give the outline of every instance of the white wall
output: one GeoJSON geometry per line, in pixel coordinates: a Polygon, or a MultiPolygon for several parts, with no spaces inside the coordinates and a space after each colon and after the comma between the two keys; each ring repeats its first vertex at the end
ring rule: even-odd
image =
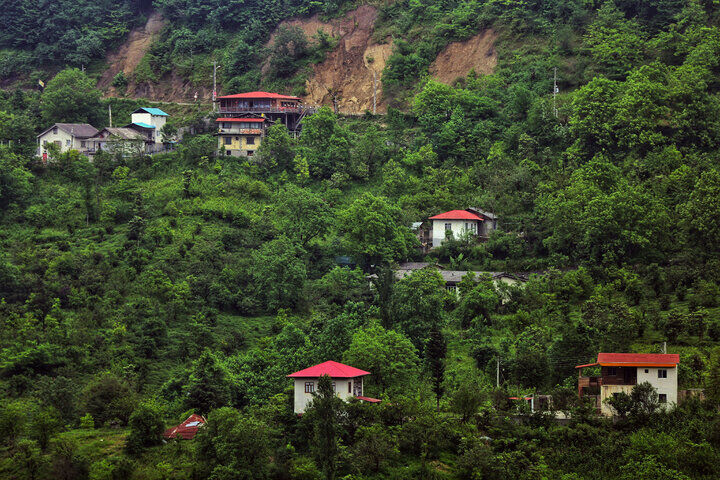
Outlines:
{"type": "MultiPolygon", "coordinates": [[[[648,382],[657,390],[658,394],[663,394],[667,395],[667,401],[666,405],[668,408],[677,403],[677,368],[665,368],[667,371],[667,378],[658,378],[658,371],[662,368],[652,367],[637,367],[637,384],[648,382]],[[645,373],[646,369],[649,372],[645,373]]],[[[610,406],[606,404],[604,400],[613,396],[613,393],[623,392],[630,394],[635,385],[603,385],[601,388],[601,413],[610,417],[614,412],[610,406]]]]}
{"type": "MultiPolygon", "coordinates": [[[[317,391],[319,378],[294,378],[294,413],[303,413],[313,399],[312,393],[305,393],[305,382],[313,382],[316,393],[317,391]]],[[[353,378],[333,379],[336,385],[336,395],[341,399],[346,400],[354,396],[352,392],[357,386],[353,383],[357,383],[360,389],[362,395],[362,377],[353,378]],[[350,383],[350,394],[347,390],[350,383]]]]}
{"type": "Polygon", "coordinates": [[[65,152],[72,149],[84,151],[88,145],[86,141],[86,147],[81,147],[81,142],[86,140],[80,140],[61,129],[59,127],[56,134],[51,129],[43,135],[38,138],[39,145],[38,146],[38,155],[41,156],[46,153],[45,142],[52,143],[58,141],[60,142],[60,151],[65,152]]]}
{"type": "Polygon", "coordinates": [[[156,143],[162,143],[162,139],[161,130],[166,123],[168,117],[157,115],[159,116],[154,116],[149,113],[143,112],[139,113],[132,113],[131,118],[132,123],[143,123],[155,126],[154,139],[156,143]]]}
{"type": "MultiPolygon", "coordinates": [[[[446,229],[445,224],[449,222],[454,237],[457,238],[466,231],[465,227],[466,223],[476,225],[479,223],[483,223],[476,220],[432,220],[432,238],[433,248],[441,245],[446,239],[446,229]]],[[[480,226],[476,226],[474,231],[476,234],[479,230],[480,226]]]]}
{"type": "Polygon", "coordinates": [[[666,394],[668,407],[673,403],[677,403],[678,386],[677,375],[677,368],[664,368],[667,371],[667,378],[658,378],[658,370],[662,370],[663,368],[649,367],[637,367],[637,383],[649,382],[654,387],[657,389],[658,394],[666,394]],[[648,369],[648,373],[644,372],[648,369]]]}

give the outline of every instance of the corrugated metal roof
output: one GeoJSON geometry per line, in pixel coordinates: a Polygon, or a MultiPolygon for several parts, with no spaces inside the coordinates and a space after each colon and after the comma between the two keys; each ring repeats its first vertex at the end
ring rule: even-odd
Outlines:
{"type": "Polygon", "coordinates": [[[322,363],[288,375],[287,377],[294,378],[317,378],[326,375],[330,376],[332,378],[352,378],[360,376],[369,375],[369,372],[333,361],[327,361],[322,363]]]}
{"type": "Polygon", "coordinates": [[[170,116],[159,108],[145,107],[142,108],[138,109],[132,113],[139,113],[143,112],[148,113],[155,116],[170,116]]]}
{"type": "Polygon", "coordinates": [[[192,439],[197,433],[199,429],[207,422],[205,418],[196,414],[192,414],[183,422],[179,425],[168,429],[163,433],[163,437],[170,439],[175,438],[179,436],[183,439],[192,439]]]}
{"type": "Polygon", "coordinates": [[[129,123],[128,128],[129,128],[133,125],[148,129],[155,129],[156,127],[152,125],[142,122],[134,122],[130,124],[129,123]]]}
{"type": "Polygon", "coordinates": [[[256,92],[251,92],[236,94],[229,95],[217,97],[217,100],[226,99],[256,99],[254,98],[272,99],[300,100],[300,97],[289,96],[271,92],[255,91],[256,92]]]}
{"type": "Polygon", "coordinates": [[[146,140],[146,137],[142,134],[130,128],[122,127],[104,127],[96,136],[100,135],[104,132],[108,132],[110,136],[124,140],[146,140]]]}
{"type": "Polygon", "coordinates": [[[653,354],[631,353],[598,353],[598,363],[602,366],[609,364],[623,364],[631,366],[648,366],[674,364],[675,365],[679,363],[679,354],[653,354]]]}
{"type": "Polygon", "coordinates": [[[39,137],[56,127],[78,138],[88,138],[93,136],[98,133],[97,129],[91,125],[86,123],[55,123],[37,136],[39,137]]]}
{"type": "Polygon", "coordinates": [[[251,122],[263,122],[266,120],[263,118],[251,118],[245,117],[247,118],[219,118],[215,121],[218,122],[242,122],[246,123],[251,122]]]}
{"type": "Polygon", "coordinates": [[[466,210],[454,210],[446,212],[428,218],[431,220],[441,220],[445,219],[450,220],[476,220],[481,221],[485,220],[478,215],[474,213],[470,212],[466,210]]]}

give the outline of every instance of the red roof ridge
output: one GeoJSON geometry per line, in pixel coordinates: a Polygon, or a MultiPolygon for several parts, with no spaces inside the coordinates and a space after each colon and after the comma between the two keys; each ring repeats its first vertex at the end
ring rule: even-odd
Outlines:
{"type": "Polygon", "coordinates": [[[438,219],[446,219],[450,220],[454,219],[459,220],[475,220],[484,221],[484,219],[478,215],[474,213],[470,212],[466,210],[452,210],[428,218],[431,220],[438,219]]]}
{"type": "Polygon", "coordinates": [[[300,100],[300,98],[298,97],[280,94],[273,92],[256,91],[252,92],[247,92],[222,96],[217,97],[217,100],[223,99],[246,98],[270,98],[283,99],[300,100]]]}
{"type": "Polygon", "coordinates": [[[332,378],[352,378],[360,376],[368,375],[371,373],[366,371],[334,361],[327,361],[322,363],[321,363],[293,373],[286,376],[290,378],[317,378],[326,375],[330,376],[332,378]]]}

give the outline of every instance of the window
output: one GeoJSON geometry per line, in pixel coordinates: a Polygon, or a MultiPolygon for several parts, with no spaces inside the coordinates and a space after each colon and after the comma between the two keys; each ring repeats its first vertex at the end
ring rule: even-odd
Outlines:
{"type": "Polygon", "coordinates": [[[224,137],[224,144],[227,146],[232,144],[232,138],[230,137],[224,137]]]}
{"type": "Polygon", "coordinates": [[[226,156],[230,156],[231,155],[231,151],[227,150],[226,151],[226,156]]]}
{"type": "Polygon", "coordinates": [[[351,392],[351,390],[352,382],[348,382],[348,394],[352,393],[351,392]]]}
{"type": "Polygon", "coordinates": [[[81,148],[86,148],[86,141],[81,141],[81,148]]]}
{"type": "Polygon", "coordinates": [[[254,152],[252,150],[248,150],[247,155],[248,156],[253,156],[254,152]]]}
{"type": "Polygon", "coordinates": [[[54,127],[52,131],[53,134],[57,134],[58,132],[58,128],[56,127],[54,127]]]}
{"type": "Polygon", "coordinates": [[[615,367],[608,367],[607,374],[609,376],[616,376],[617,374],[617,368],[615,367]]]}
{"type": "Polygon", "coordinates": [[[222,127],[224,129],[230,129],[232,128],[232,124],[228,122],[223,122],[222,127]]]}
{"type": "Polygon", "coordinates": [[[658,369],[658,378],[667,378],[667,370],[665,369],[658,369]]]}
{"type": "Polygon", "coordinates": [[[450,223],[445,223],[445,230],[448,231],[452,231],[452,224],[450,223]]]}
{"type": "Polygon", "coordinates": [[[336,392],[336,382],[332,382],[332,388],[333,392],[336,392]]]}
{"type": "Polygon", "coordinates": [[[305,382],[305,393],[314,393],[314,382],[305,382]]]}
{"type": "Polygon", "coordinates": [[[66,146],[69,147],[71,146],[71,140],[67,139],[66,142],[66,146]]]}
{"type": "Polygon", "coordinates": [[[659,403],[667,403],[667,394],[659,394],[658,399],[659,397],[659,403]]]}
{"type": "Polygon", "coordinates": [[[246,142],[249,145],[254,145],[255,143],[255,137],[251,136],[248,136],[246,142]]]}
{"type": "Polygon", "coordinates": [[[649,373],[649,369],[645,369],[644,372],[644,373],[648,374],[646,373],[649,373]]]}

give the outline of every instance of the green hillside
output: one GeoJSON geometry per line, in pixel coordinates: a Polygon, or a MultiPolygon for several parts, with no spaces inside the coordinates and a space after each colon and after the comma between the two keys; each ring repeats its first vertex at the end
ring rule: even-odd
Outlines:
{"type": "Polygon", "coordinates": [[[253,160],[219,155],[202,106],[162,104],[174,127],[192,127],[175,151],[151,156],[97,154],[92,163],[75,151],[53,154],[45,166],[34,155],[36,134],[55,122],[104,123],[109,108],[120,125],[144,100],[105,99],[95,87],[107,51],[155,9],[170,22],[143,62],[150,75],[161,75],[165,68],[204,76],[213,58],[224,58],[221,82],[227,90],[302,89],[304,71],[334,47],[333,39],[319,37],[298,50],[283,48],[304,42],[292,29],[267,52],[265,42],[280,21],[294,15],[340,16],[355,4],[164,0],[153,2],[76,2],[48,15],[34,2],[11,2],[0,15],[0,76],[15,86],[0,92],[0,403],[0,479],[192,479],[713,479],[720,475],[720,41],[717,5],[711,2],[475,2],[401,1],[379,5],[376,35],[393,37],[393,51],[381,78],[390,107],[387,115],[342,116],[326,107],[305,119],[298,139],[280,125],[271,126],[253,160]],[[596,416],[594,407],[577,399],[578,365],[594,362],[599,352],[661,353],[665,342],[668,353],[679,354],[678,389],[704,389],[704,399],[663,406],[653,387],[641,386],[611,401],[616,420],[596,416]],[[294,414],[290,373],[330,359],[369,371],[364,394],[382,403],[338,402],[329,383],[321,380],[313,406],[300,417],[294,414]],[[482,244],[469,237],[453,238],[425,255],[408,226],[438,213],[475,206],[498,214],[500,229],[482,244]],[[470,74],[448,86],[428,78],[429,66],[445,46],[491,28],[497,33],[498,64],[493,75],[470,74]],[[391,271],[404,261],[433,261],[452,270],[536,273],[526,282],[498,288],[488,276],[466,277],[453,294],[436,269],[423,269],[399,281],[391,271]],[[206,415],[208,423],[193,440],[160,442],[160,432],[185,420],[191,412],[206,415]],[[552,395],[552,409],[532,413],[512,396],[552,395]],[[58,72],[42,92],[22,89],[48,74],[58,72]],[[275,67],[263,77],[259,64],[264,57],[275,67]],[[556,68],[559,93],[552,95],[556,68]]]}

